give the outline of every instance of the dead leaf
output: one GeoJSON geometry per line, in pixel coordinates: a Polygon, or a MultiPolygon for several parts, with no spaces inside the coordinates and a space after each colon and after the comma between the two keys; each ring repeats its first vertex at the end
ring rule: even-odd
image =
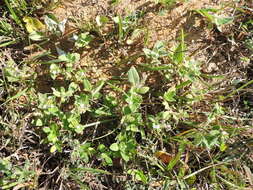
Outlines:
{"type": "Polygon", "coordinates": [[[173,158],[174,157],[170,154],[166,152],[162,151],[158,151],[155,153],[155,157],[162,161],[164,164],[168,164],[173,158]]]}

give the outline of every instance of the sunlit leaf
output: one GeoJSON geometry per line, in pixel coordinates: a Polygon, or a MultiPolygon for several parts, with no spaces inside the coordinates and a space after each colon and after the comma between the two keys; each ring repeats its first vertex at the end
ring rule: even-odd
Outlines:
{"type": "Polygon", "coordinates": [[[174,86],[170,88],[166,91],[168,92],[165,92],[164,97],[165,100],[169,102],[173,102],[177,100],[175,99],[176,95],[176,90],[174,86]]]}
{"type": "Polygon", "coordinates": [[[138,73],[135,67],[133,65],[130,70],[128,72],[128,79],[131,84],[132,82],[132,85],[137,86],[140,82],[140,78],[138,73]]]}
{"type": "Polygon", "coordinates": [[[36,18],[25,16],[23,19],[23,21],[27,24],[25,25],[27,30],[29,33],[36,32],[43,30],[45,27],[45,25],[40,21],[36,18]]]}
{"type": "Polygon", "coordinates": [[[110,145],[110,149],[113,151],[118,151],[119,149],[119,147],[117,143],[114,143],[110,145]]]}

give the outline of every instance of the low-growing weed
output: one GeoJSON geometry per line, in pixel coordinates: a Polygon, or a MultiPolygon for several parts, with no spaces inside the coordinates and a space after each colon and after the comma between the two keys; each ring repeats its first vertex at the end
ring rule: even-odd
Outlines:
{"type": "MultiPolygon", "coordinates": [[[[204,62],[198,61],[197,57],[190,57],[187,35],[183,29],[179,31],[176,45],[172,47],[168,41],[157,40],[152,45],[145,39],[148,35],[148,28],[139,23],[144,14],[140,9],[129,15],[97,15],[94,21],[78,24],[72,20],[76,28],[66,35],[69,19],[60,20],[52,13],[45,13],[41,19],[32,12],[37,8],[42,8],[41,4],[35,1],[31,4],[24,0],[18,1],[4,0],[4,13],[0,21],[0,46],[5,48],[0,54],[1,73],[0,84],[0,130],[1,137],[0,154],[0,188],[5,189],[37,188],[70,189],[195,189],[205,187],[210,189],[245,188],[252,184],[250,159],[246,159],[251,146],[248,142],[244,120],[249,120],[238,115],[234,116],[225,102],[234,97],[243,90],[250,90],[252,80],[230,92],[220,93],[215,91],[219,86],[212,81],[226,78],[203,73],[204,62]],[[29,51],[25,48],[21,53],[22,57],[15,57],[8,47],[23,40],[23,46],[33,47],[29,51]],[[117,70],[120,74],[114,77],[106,75],[117,70]],[[111,65],[110,69],[106,69],[104,58],[111,65]],[[141,37],[139,46],[135,48],[135,41],[141,37]],[[97,78],[93,77],[99,70],[102,74],[97,78]],[[236,140],[243,142],[238,150],[236,140]],[[63,45],[62,40],[68,43],[68,48],[63,45]],[[32,54],[32,58],[26,58],[27,54],[32,54]],[[243,163],[243,168],[237,164],[243,163]],[[248,180],[242,180],[246,175],[248,180]],[[103,51],[109,55],[102,55],[103,51]],[[109,26],[110,30],[104,30],[109,26]]],[[[235,17],[222,17],[219,9],[195,9],[198,14],[206,18],[212,28],[216,27],[221,33],[225,24],[233,24],[235,17]]],[[[170,7],[184,1],[160,0],[154,2],[170,7]]],[[[243,44],[251,51],[251,39],[249,36],[243,44]]],[[[243,26],[246,32],[250,32],[252,23],[250,21],[243,26]]],[[[244,100],[244,107],[251,108],[250,100],[244,100]]],[[[121,1],[111,1],[116,7],[121,1]]]]}

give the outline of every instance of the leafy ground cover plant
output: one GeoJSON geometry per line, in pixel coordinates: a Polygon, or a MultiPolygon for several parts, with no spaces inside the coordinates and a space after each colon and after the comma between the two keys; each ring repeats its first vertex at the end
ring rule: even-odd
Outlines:
{"type": "MultiPolygon", "coordinates": [[[[0,188],[5,189],[36,189],[40,188],[51,189],[202,189],[206,186],[210,189],[250,189],[252,185],[252,148],[251,117],[252,110],[251,99],[244,95],[251,91],[252,80],[248,75],[243,84],[237,82],[231,83],[223,77],[224,73],[204,73],[206,64],[190,53],[192,46],[188,39],[187,27],[181,28],[173,44],[166,40],[152,40],[149,34],[150,29],[142,24],[148,11],[157,13],[156,5],[160,9],[172,8],[178,1],[152,1],[145,13],[140,8],[129,14],[109,13],[96,16],[85,24],[73,22],[67,19],[60,19],[52,10],[41,15],[35,13],[41,8],[58,7],[56,2],[43,7],[39,2],[13,1],[5,0],[0,10],[3,16],[0,20],[1,48],[0,57],[1,69],[0,92],[1,109],[0,126],[1,141],[0,150],[0,188]],[[231,106],[232,100],[237,101],[240,96],[245,103],[236,107],[237,111],[231,106]],[[100,66],[96,62],[105,60],[110,62],[110,69],[100,66]],[[14,56],[14,49],[19,49],[20,53],[14,56]],[[95,73],[102,73],[96,78],[95,73]],[[109,73],[106,77],[101,74],[109,73]]],[[[217,13],[226,13],[226,9],[210,8],[190,10],[192,15],[212,25],[208,30],[215,40],[224,39],[226,45],[236,44],[244,48],[242,60],[251,60],[250,36],[252,15],[246,11],[251,8],[245,3],[238,4],[234,2],[225,6],[233,9],[233,16],[220,17],[217,13]],[[239,24],[245,32],[224,33],[227,26],[239,24]]],[[[110,10],[121,3],[116,1],[109,5],[110,10]]],[[[240,69],[246,69],[249,75],[251,67],[243,65],[240,69]]]]}

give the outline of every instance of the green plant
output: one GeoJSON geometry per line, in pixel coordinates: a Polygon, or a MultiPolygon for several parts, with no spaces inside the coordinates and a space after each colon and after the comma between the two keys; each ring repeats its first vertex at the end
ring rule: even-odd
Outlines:
{"type": "MultiPolygon", "coordinates": [[[[165,0],[154,1],[162,5],[156,5],[151,2],[139,7],[139,2],[132,2],[138,7],[129,15],[119,15],[115,9],[124,1],[111,1],[116,5],[92,20],[87,21],[80,16],[74,16],[67,21],[73,30],[65,29],[67,20],[60,21],[57,17],[57,11],[51,10],[56,14],[40,12],[45,10],[39,1],[5,0],[0,9],[1,16],[0,21],[0,100],[0,189],[70,188],[79,189],[193,189],[205,187],[212,189],[240,189],[247,188],[251,182],[252,168],[250,159],[252,139],[250,134],[252,110],[251,99],[247,98],[252,90],[252,79],[247,78],[250,73],[251,45],[252,14],[245,15],[246,7],[237,8],[233,17],[223,17],[221,9],[201,9],[194,11],[207,19],[210,25],[222,31],[224,25],[237,23],[242,31],[237,30],[218,47],[216,43],[209,43],[200,35],[201,44],[220,50],[222,54],[233,57],[230,62],[239,61],[234,70],[240,69],[234,81],[229,80],[235,76],[221,69],[215,73],[203,73],[208,61],[198,62],[199,57],[192,53],[197,43],[186,38],[192,34],[187,25],[179,34],[177,39],[170,41],[155,41],[151,35],[158,31],[143,22],[151,16],[157,17],[157,8],[172,8],[176,3],[179,7],[183,1],[165,0]],[[244,78],[240,78],[240,72],[245,73],[244,78]],[[228,74],[228,79],[223,75],[228,74]]],[[[200,57],[217,60],[215,55],[210,56],[199,47],[200,57]]],[[[212,42],[220,42],[216,37],[224,34],[216,31],[208,34],[212,37],[212,42]]],[[[229,63],[224,61],[221,67],[230,67],[229,63]]],[[[158,18],[171,19],[165,15],[158,18]]],[[[46,5],[57,5],[55,1],[46,5]]],[[[188,15],[190,22],[194,15],[188,15]]],[[[220,51],[209,51],[214,54],[220,51]]]]}
{"type": "Polygon", "coordinates": [[[31,167],[31,163],[28,162],[30,161],[26,161],[22,166],[16,166],[12,164],[9,156],[9,158],[0,159],[0,163],[1,175],[5,176],[5,177],[0,179],[0,185],[1,189],[10,189],[14,187],[17,188],[18,186],[25,187],[36,188],[37,184],[36,183],[36,177],[37,179],[36,173],[31,167]]]}
{"type": "Polygon", "coordinates": [[[219,10],[218,9],[214,9],[210,8],[212,9],[204,9],[194,10],[198,13],[207,19],[210,24],[209,28],[213,28],[213,26],[216,26],[219,31],[222,32],[222,26],[233,22],[234,18],[232,17],[225,17],[218,14],[219,12],[219,10]]]}
{"type": "Polygon", "coordinates": [[[133,13],[123,18],[120,15],[113,18],[113,20],[118,26],[118,35],[119,41],[123,41],[131,32],[132,31],[136,28],[138,24],[138,20],[142,15],[142,13],[140,12],[133,12],[133,13]]]}

